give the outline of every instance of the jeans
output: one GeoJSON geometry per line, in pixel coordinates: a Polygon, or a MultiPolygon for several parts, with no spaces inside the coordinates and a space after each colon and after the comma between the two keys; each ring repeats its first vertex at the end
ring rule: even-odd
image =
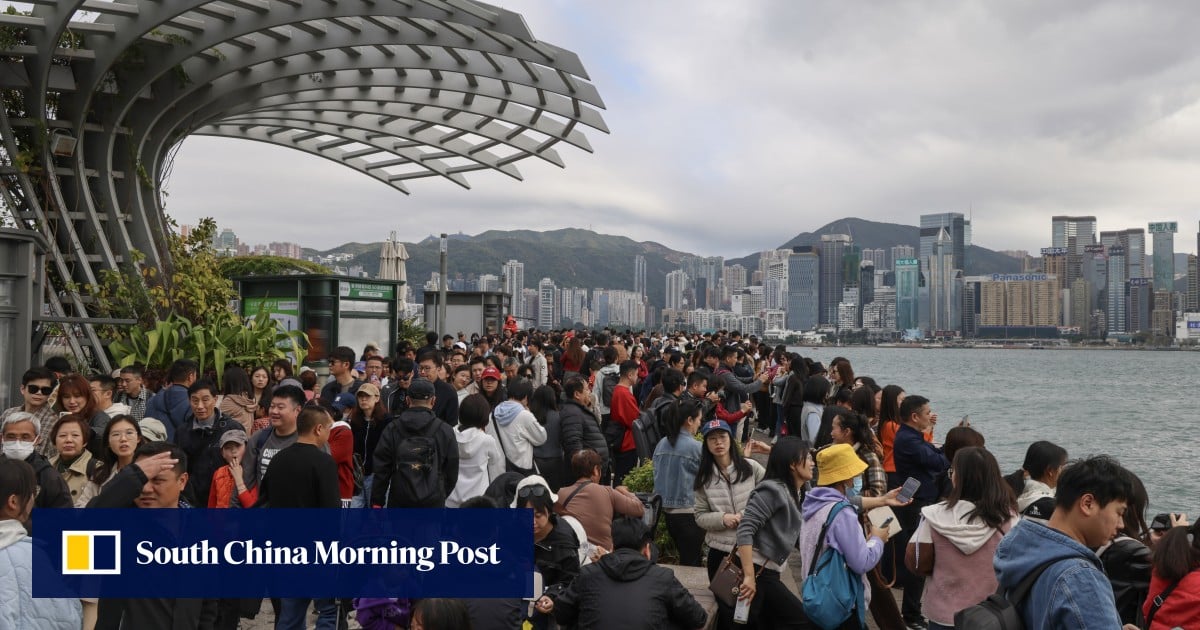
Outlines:
{"type": "Polygon", "coordinates": [[[306,619],[310,603],[314,604],[318,614],[315,630],[337,630],[337,601],[332,598],[313,599],[309,598],[282,598],[279,611],[274,630],[307,630],[306,619]]]}
{"type": "Polygon", "coordinates": [[[679,554],[680,565],[696,567],[701,566],[701,549],[704,538],[704,530],[697,525],[694,513],[665,513],[665,519],[668,532],[676,544],[679,554]]]}

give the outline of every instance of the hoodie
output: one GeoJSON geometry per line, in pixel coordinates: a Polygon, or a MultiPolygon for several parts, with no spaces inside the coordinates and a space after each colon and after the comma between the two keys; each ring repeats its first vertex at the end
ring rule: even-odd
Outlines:
{"type": "Polygon", "coordinates": [[[944,502],[922,508],[922,520],[908,545],[918,545],[917,553],[925,553],[932,544],[934,571],[926,581],[923,613],[932,621],[945,626],[953,626],[956,612],[980,602],[996,591],[997,585],[993,564],[996,547],[1005,533],[1013,528],[1019,518],[1015,515],[999,529],[990,527],[981,520],[966,516],[976,508],[971,501],[960,500],[951,508],[944,502]]]}
{"type": "MultiPolygon", "coordinates": [[[[883,554],[884,543],[880,538],[873,536],[865,540],[857,512],[851,508],[840,511],[830,525],[826,536],[827,546],[841,552],[849,569],[860,576],[863,584],[865,604],[870,602],[870,589],[865,574],[878,564],[883,554]]],[[[806,494],[802,507],[803,519],[799,544],[799,550],[803,577],[808,575],[818,546],[820,533],[831,510],[836,504],[849,501],[845,495],[829,487],[818,487],[806,494]]],[[[865,622],[865,608],[858,611],[865,622]]]]}
{"type": "Polygon", "coordinates": [[[493,412],[493,422],[488,425],[486,432],[499,440],[502,453],[513,466],[526,470],[533,469],[533,447],[545,443],[547,434],[534,415],[518,402],[509,400],[499,404],[493,412]]]}
{"type": "Polygon", "coordinates": [[[63,630],[80,628],[82,623],[82,613],[79,600],[75,598],[32,598],[34,545],[25,528],[18,520],[0,520],[0,628],[30,628],[63,630]]]}
{"type": "Polygon", "coordinates": [[[631,630],[662,630],[703,627],[707,614],[670,570],[652,563],[638,552],[631,549],[617,549],[594,563],[582,568],[579,575],[555,601],[554,615],[561,626],[573,625],[580,630],[623,628],[631,630]]]}
{"type": "MultiPolygon", "coordinates": [[[[1023,514],[1032,505],[1046,498],[1050,498],[1050,504],[1052,507],[1055,494],[1055,489],[1050,487],[1044,483],[1033,479],[1026,479],[1021,493],[1017,500],[1018,504],[1018,511],[1023,514]]],[[[1050,514],[1041,510],[1035,514],[1029,515],[1039,519],[1044,523],[1048,521],[1050,514]]]]}
{"type": "Polygon", "coordinates": [[[1038,579],[1022,606],[1018,608],[1027,630],[1119,630],[1122,626],[1116,608],[1112,586],[1103,572],[1099,558],[1087,547],[1057,530],[1027,519],[1021,519],[997,547],[994,568],[1001,588],[1010,590],[1043,563],[1052,563],[1038,579]]]}
{"type": "Polygon", "coordinates": [[[252,433],[252,427],[258,413],[258,404],[253,398],[240,394],[229,394],[224,396],[218,406],[220,411],[242,424],[247,434],[252,433]]]}
{"type": "Polygon", "coordinates": [[[447,507],[459,507],[463,501],[478,496],[482,496],[491,482],[505,472],[505,462],[503,454],[495,438],[478,428],[470,427],[456,431],[456,436],[459,458],[459,474],[457,482],[446,503],[447,507]]]}

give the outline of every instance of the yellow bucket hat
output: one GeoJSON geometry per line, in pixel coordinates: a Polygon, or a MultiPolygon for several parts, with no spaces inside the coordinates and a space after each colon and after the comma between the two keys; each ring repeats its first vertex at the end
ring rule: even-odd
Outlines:
{"type": "Polygon", "coordinates": [[[858,456],[853,447],[847,444],[836,444],[827,447],[817,453],[818,482],[822,486],[829,486],[855,477],[863,473],[869,466],[858,456]]]}

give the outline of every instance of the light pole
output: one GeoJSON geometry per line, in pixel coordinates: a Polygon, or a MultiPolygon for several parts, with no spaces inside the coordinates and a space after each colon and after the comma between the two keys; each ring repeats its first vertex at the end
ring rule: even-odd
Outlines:
{"type": "Polygon", "coordinates": [[[448,236],[445,232],[440,235],[440,273],[438,311],[437,331],[439,336],[445,333],[446,314],[447,304],[447,274],[448,265],[447,261],[448,243],[448,236]]]}

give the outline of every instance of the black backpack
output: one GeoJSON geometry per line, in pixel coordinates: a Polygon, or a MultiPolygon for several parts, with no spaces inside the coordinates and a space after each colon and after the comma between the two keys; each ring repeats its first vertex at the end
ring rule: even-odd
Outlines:
{"type": "Polygon", "coordinates": [[[1022,604],[1043,572],[1061,559],[1049,561],[1036,567],[1010,591],[1006,595],[1003,586],[999,587],[996,592],[980,603],[957,612],[954,617],[954,625],[955,629],[978,630],[1025,630],[1025,625],[1018,607],[1022,604]]]}
{"type": "Polygon", "coordinates": [[[601,398],[604,407],[611,408],[613,394],[620,380],[619,372],[615,371],[611,373],[599,373],[602,377],[601,390],[601,398]]]}
{"type": "Polygon", "coordinates": [[[401,433],[402,438],[396,449],[393,472],[390,482],[387,507],[444,507],[445,495],[439,462],[439,450],[435,435],[440,425],[439,420],[429,423],[424,434],[407,434],[402,426],[396,426],[401,433]]]}

